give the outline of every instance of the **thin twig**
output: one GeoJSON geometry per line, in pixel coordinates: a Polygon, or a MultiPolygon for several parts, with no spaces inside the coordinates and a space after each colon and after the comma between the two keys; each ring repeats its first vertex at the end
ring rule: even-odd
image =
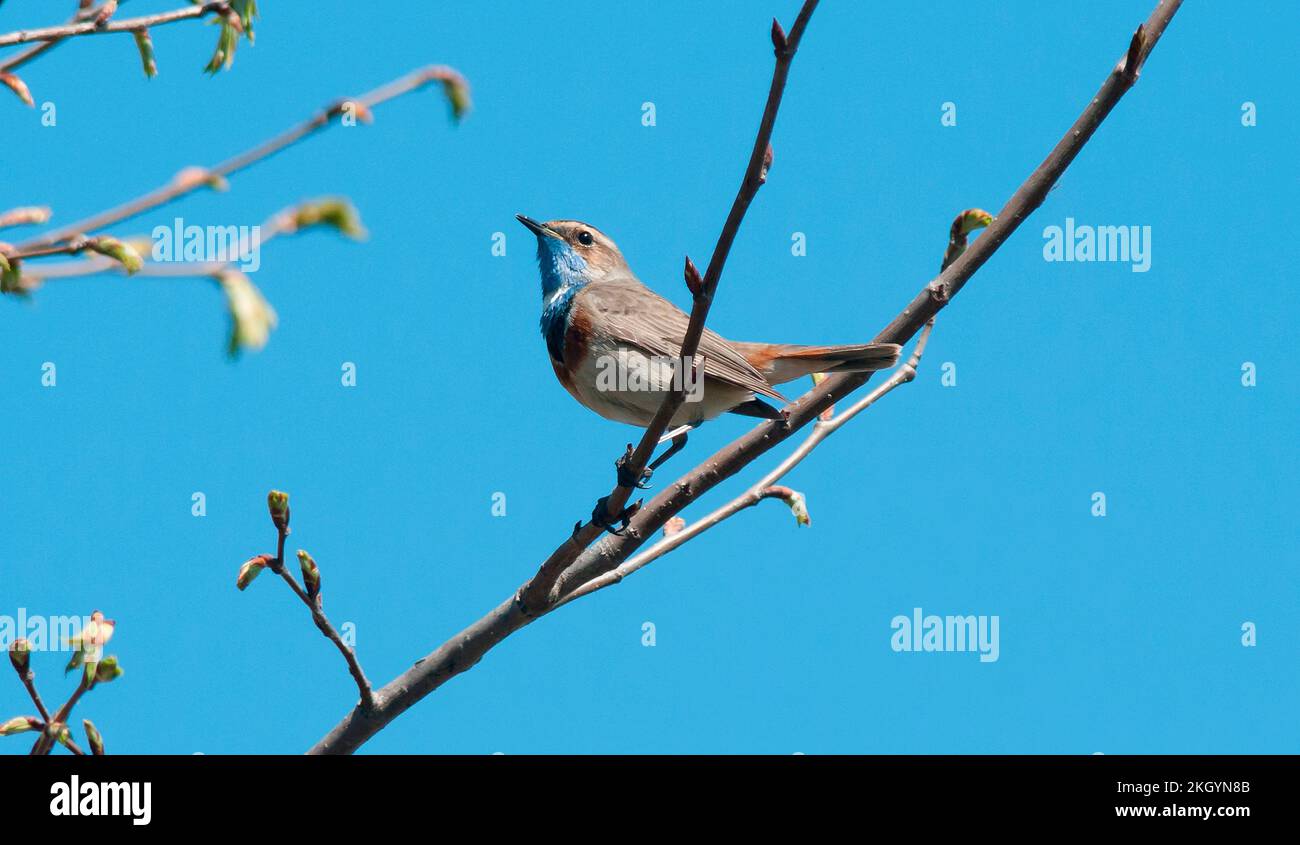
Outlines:
{"type": "Polygon", "coordinates": [[[170,182],[126,203],[34,238],[17,246],[15,251],[22,252],[56,244],[86,232],[102,229],[163,205],[198,189],[212,184],[269,157],[299,140],[328,126],[332,118],[340,114],[351,104],[361,116],[377,105],[437,81],[446,85],[467,87],[468,83],[459,72],[447,66],[429,66],[401,77],[355,99],[337,101],[307,120],[272,138],[209,169],[187,168],[170,182]]]}
{"type": "MultiPolygon", "coordinates": [[[[973,246],[918,295],[879,336],[877,340],[904,343],[922,329],[1040,203],[1096,129],[1132,85],[1140,66],[1159,40],[1182,0],[1160,0],[1143,28],[1143,39],[1134,62],[1127,62],[1122,73],[1113,69],[1094,98],[1048,157],[1020,187],[990,227],[975,242],[973,246]]],[[[821,412],[868,380],[863,374],[840,374],[828,378],[788,408],[789,418],[781,423],[762,423],[687,473],[639,512],[623,535],[606,537],[583,552],[566,573],[579,586],[626,561],[645,538],[706,491],[732,475],[806,425],[812,424],[821,412]]],[[[355,707],[310,750],[309,754],[351,753],[398,716],[454,676],[472,667],[491,649],[515,631],[535,621],[555,606],[533,613],[524,608],[515,593],[375,692],[376,708],[371,713],[355,707]]]]}
{"type": "Polygon", "coordinates": [[[225,0],[218,0],[161,13],[108,22],[101,25],[94,19],[36,29],[20,30],[0,35],[0,47],[36,41],[51,42],[77,36],[134,32],[136,30],[197,18],[212,13],[225,13],[229,11],[229,3],[225,0]]]}
{"type": "Polygon", "coordinates": [[[360,696],[361,708],[367,712],[373,710],[375,706],[373,690],[352,648],[343,642],[342,638],[326,617],[317,601],[312,599],[289,571],[283,560],[286,530],[280,530],[279,535],[276,562],[271,567],[291,589],[307,607],[317,628],[335,645],[346,661],[349,671],[357,686],[360,696]]]}
{"type": "Polygon", "coordinates": [[[87,680],[87,674],[82,666],[81,679],[77,688],[54,716],[46,720],[46,731],[37,740],[31,751],[31,755],[39,756],[48,754],[56,741],[50,734],[51,726],[59,724],[67,725],[67,718],[83,694],[91,688],[92,683],[87,680]]]}
{"type": "Polygon", "coordinates": [[[50,715],[40,696],[38,691],[34,683],[34,673],[29,669],[20,675],[22,682],[40,715],[43,721],[50,722],[50,715]]]}
{"type": "MultiPolygon", "coordinates": [[[[59,38],[42,42],[7,59],[0,60],[0,72],[10,72],[25,65],[62,42],[65,39],[59,38]]],[[[71,18],[70,23],[97,19],[102,7],[92,7],[83,0],[79,5],[77,13],[71,18]]]]}
{"type": "Polygon", "coordinates": [[[899,386],[913,381],[933,327],[932,321],[922,331],[908,360],[893,371],[888,379],[829,421],[818,420],[813,424],[811,433],[791,454],[739,496],[671,536],[667,536],[608,572],[590,580],[563,596],[557,604],[562,605],[608,586],[619,583],[628,575],[642,568],[737,513],[758,504],[764,497],[784,498],[784,492],[771,487],[806,458],[818,445],[849,421],[899,386]]]}
{"type": "MultiPolygon", "coordinates": [[[[86,277],[109,271],[126,272],[121,262],[105,256],[98,255],[80,260],[25,267],[27,275],[43,283],[50,280],[86,277]]],[[[195,278],[215,276],[238,262],[237,257],[228,261],[153,262],[146,259],[144,265],[130,275],[137,277],[195,278]]],[[[262,223],[259,228],[258,247],[263,246],[278,236],[295,233],[301,230],[293,221],[293,212],[301,208],[300,204],[282,209],[262,223]]],[[[26,253],[4,253],[9,260],[43,257],[61,254],[77,254],[85,250],[85,240],[76,239],[51,247],[42,247],[26,253]]]]}
{"type": "MultiPolygon", "coordinates": [[[[742,181],[720,234],[701,284],[691,283],[694,300],[687,329],[680,348],[677,365],[683,367],[695,358],[710,308],[732,245],[748,208],[763,183],[772,161],[770,141],[791,65],[807,25],[818,4],[818,0],[805,0],[788,37],[775,19],[772,26],[775,65],[764,110],[742,181]]],[[[540,567],[537,574],[520,592],[520,601],[529,612],[536,612],[553,601],[563,588],[564,570],[576,560],[579,553],[603,534],[605,529],[593,519],[575,530],[540,567]]],[[[625,474],[634,481],[640,478],[663,434],[685,399],[685,388],[670,391],[626,463],[625,474]]],[[[634,488],[619,483],[606,499],[606,522],[620,517],[634,488]]],[[[687,279],[699,274],[687,258],[687,279]]]]}
{"type": "Polygon", "coordinates": [[[12,57],[0,62],[0,72],[10,72],[28,63],[59,44],[63,39],[54,39],[36,45],[12,57]]]}

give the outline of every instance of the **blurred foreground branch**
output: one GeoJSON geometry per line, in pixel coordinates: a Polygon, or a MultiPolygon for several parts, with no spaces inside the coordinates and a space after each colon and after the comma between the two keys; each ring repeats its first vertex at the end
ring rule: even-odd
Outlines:
{"type": "MultiPolygon", "coordinates": [[[[213,278],[224,290],[232,324],[230,350],[232,355],[243,349],[260,349],[278,320],[273,310],[249,277],[234,266],[235,255],[222,256],[221,260],[182,261],[161,264],[146,263],[151,241],[143,237],[115,237],[101,231],[165,205],[201,189],[227,190],[227,178],[340,121],[371,123],[374,107],[437,82],[449,104],[453,120],[459,121],[470,108],[469,84],[460,73],[449,67],[436,65],[419,69],[355,98],[337,100],[304,121],[247,150],[213,166],[184,168],[165,184],[114,207],[14,245],[0,242],[0,294],[29,296],[48,279],[87,276],[110,270],[147,276],[184,276],[213,278]],[[87,260],[40,265],[38,259],[93,253],[87,260]]],[[[331,199],[302,203],[278,214],[259,228],[259,246],[272,237],[324,223],[355,239],[363,233],[354,209],[345,200],[331,199]]],[[[45,224],[51,215],[48,207],[27,207],[0,213],[0,227],[45,224]]]]}

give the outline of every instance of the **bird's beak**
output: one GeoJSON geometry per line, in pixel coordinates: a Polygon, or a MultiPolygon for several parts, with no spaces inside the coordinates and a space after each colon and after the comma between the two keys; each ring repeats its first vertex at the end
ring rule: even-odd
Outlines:
{"type": "Polygon", "coordinates": [[[539,237],[546,236],[546,237],[559,238],[558,234],[541,223],[525,215],[517,214],[516,216],[517,220],[539,237]]]}

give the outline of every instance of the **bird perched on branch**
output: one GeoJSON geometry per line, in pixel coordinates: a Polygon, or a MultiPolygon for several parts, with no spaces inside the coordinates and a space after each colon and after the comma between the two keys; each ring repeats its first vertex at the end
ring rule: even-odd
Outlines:
{"type": "MultiPolygon", "coordinates": [[[[578,221],[558,220],[542,223],[523,215],[516,218],[536,235],[542,287],[541,329],[553,368],[560,382],[580,403],[606,418],[647,428],[673,385],[673,378],[690,379],[689,367],[676,367],[689,315],[639,282],[613,240],[592,226],[578,221]]],[[[698,346],[699,364],[693,387],[670,423],[670,427],[690,427],[727,412],[769,419],[782,419],[781,413],[759,396],[789,403],[773,386],[810,374],[873,371],[891,367],[898,361],[900,345],[889,343],[818,346],[729,341],[706,328],[698,346]]]]}

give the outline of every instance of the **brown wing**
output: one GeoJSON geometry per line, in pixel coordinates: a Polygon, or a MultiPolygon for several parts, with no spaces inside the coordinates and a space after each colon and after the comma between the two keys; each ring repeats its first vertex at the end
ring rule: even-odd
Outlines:
{"type": "MultiPolygon", "coordinates": [[[[633,278],[593,282],[583,287],[576,296],[582,309],[598,316],[595,322],[596,330],[620,342],[634,345],[655,356],[678,357],[689,323],[689,315],[633,278]]],[[[704,372],[706,376],[788,403],[730,342],[705,327],[697,352],[704,358],[704,372]]]]}

